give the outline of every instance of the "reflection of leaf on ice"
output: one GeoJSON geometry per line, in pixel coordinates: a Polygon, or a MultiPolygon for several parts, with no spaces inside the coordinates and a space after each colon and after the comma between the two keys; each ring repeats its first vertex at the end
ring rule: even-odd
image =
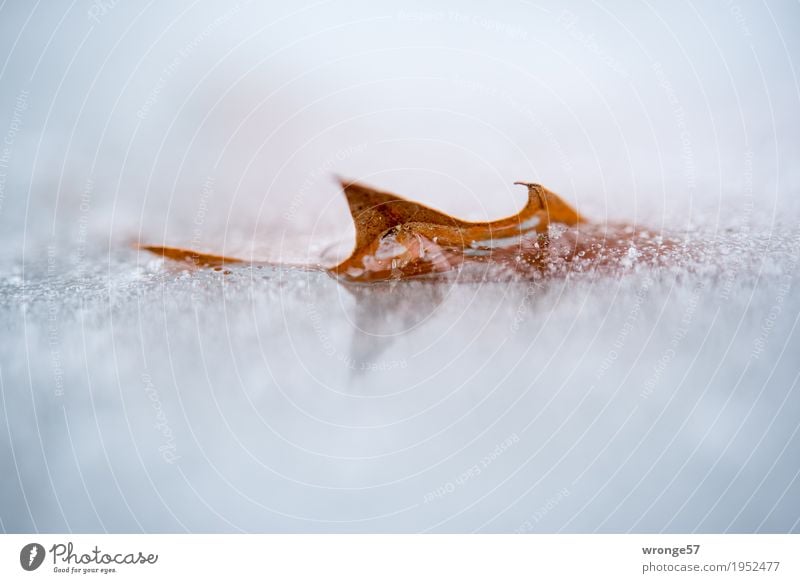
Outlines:
{"type": "Polygon", "coordinates": [[[433,315],[448,293],[448,286],[422,282],[415,282],[412,294],[406,285],[399,286],[394,282],[379,282],[367,286],[363,285],[344,286],[348,294],[354,300],[348,310],[353,329],[349,355],[352,370],[356,373],[380,365],[382,361],[393,362],[390,349],[397,338],[421,326],[433,315]]]}

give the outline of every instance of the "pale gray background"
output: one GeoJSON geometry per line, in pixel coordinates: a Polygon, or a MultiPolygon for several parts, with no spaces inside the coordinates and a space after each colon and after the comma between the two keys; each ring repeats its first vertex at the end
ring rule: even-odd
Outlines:
{"type": "Polygon", "coordinates": [[[200,2],[4,2],[0,7],[0,321],[0,528],[7,531],[220,531],[797,532],[800,513],[798,314],[800,99],[797,76],[800,6],[796,2],[604,3],[509,2],[497,7],[478,2],[200,2]],[[705,254],[689,269],[654,271],[643,266],[624,279],[576,277],[533,288],[525,282],[425,285],[350,291],[322,274],[237,268],[231,275],[188,273],[135,253],[129,243],[139,239],[288,261],[338,257],[351,245],[352,230],[333,173],[358,178],[467,218],[494,218],[515,212],[525,199],[515,180],[540,180],[596,220],[624,220],[684,234],[705,254]]]}

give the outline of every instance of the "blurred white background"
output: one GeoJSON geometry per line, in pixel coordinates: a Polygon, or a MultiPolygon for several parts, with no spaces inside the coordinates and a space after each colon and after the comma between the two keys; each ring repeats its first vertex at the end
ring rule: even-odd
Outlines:
{"type": "Polygon", "coordinates": [[[94,2],[5,2],[0,8],[0,306],[0,378],[3,397],[0,519],[5,530],[506,531],[787,531],[799,529],[798,430],[796,299],[800,133],[798,2],[505,2],[199,2],[94,2]],[[349,247],[353,230],[333,174],[359,179],[473,220],[514,214],[526,198],[516,180],[540,181],[596,220],[621,220],[686,233],[707,251],[702,263],[680,273],[639,270],[626,280],[569,279],[540,289],[518,284],[417,286],[353,292],[320,275],[240,269],[230,276],[185,272],[133,254],[130,241],[184,245],[260,259],[315,260],[331,242],[349,247]]]}
{"type": "Polygon", "coordinates": [[[525,199],[524,190],[511,186],[514,180],[541,181],[595,216],[628,220],[677,215],[682,222],[724,220],[741,211],[742,199],[755,184],[757,203],[771,216],[797,199],[800,113],[795,60],[798,50],[797,3],[676,3],[668,7],[635,2],[569,4],[510,2],[489,8],[480,3],[414,2],[393,6],[375,2],[259,3],[180,2],[140,4],[99,0],[94,3],[6,3],[0,28],[3,59],[0,109],[8,128],[21,95],[25,105],[12,143],[0,218],[5,252],[14,257],[49,240],[75,241],[81,237],[80,219],[85,213],[91,233],[110,240],[141,231],[150,240],[191,240],[197,213],[203,213],[202,245],[217,250],[227,235],[230,246],[256,245],[260,257],[298,252],[282,238],[303,243],[314,228],[337,238],[350,228],[333,172],[425,201],[463,217],[497,217],[515,212],[525,199]]]}

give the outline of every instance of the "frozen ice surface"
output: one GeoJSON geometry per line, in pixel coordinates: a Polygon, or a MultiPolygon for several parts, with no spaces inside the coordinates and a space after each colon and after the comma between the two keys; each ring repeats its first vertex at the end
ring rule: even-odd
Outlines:
{"type": "Polygon", "coordinates": [[[79,277],[68,259],[56,256],[7,270],[0,287],[2,402],[2,522],[7,531],[442,531],[622,532],[627,531],[796,531],[800,517],[798,364],[800,298],[791,284],[797,274],[800,237],[789,232],[744,242],[738,236],[702,244],[712,256],[706,264],[680,270],[636,268],[620,279],[589,272],[546,281],[489,283],[414,282],[346,287],[322,272],[237,266],[228,273],[189,270],[123,250],[104,257],[89,257],[79,277]]]}
{"type": "Polygon", "coordinates": [[[239,2],[1,3],[0,14],[0,397],[0,531],[528,532],[800,531],[800,445],[798,243],[800,180],[799,3],[785,0],[766,3],[502,2],[373,2],[365,0],[239,2]],[[307,255],[349,251],[354,237],[336,173],[413,199],[467,220],[493,220],[519,211],[525,198],[516,181],[541,182],[596,222],[643,225],[658,239],[689,236],[697,256],[657,270],[641,259],[649,245],[619,246],[628,270],[622,278],[595,273],[586,256],[573,265],[579,273],[528,282],[490,273],[479,282],[418,282],[347,288],[321,272],[238,267],[229,274],[188,270],[130,251],[131,240],[301,263],[307,255]]]}

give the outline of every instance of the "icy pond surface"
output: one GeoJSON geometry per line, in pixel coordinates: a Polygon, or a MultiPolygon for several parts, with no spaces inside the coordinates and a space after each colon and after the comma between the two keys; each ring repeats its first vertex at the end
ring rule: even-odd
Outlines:
{"type": "Polygon", "coordinates": [[[800,252],[800,3],[469,2],[454,0],[392,4],[363,0],[239,2],[0,3],[0,344],[0,531],[219,532],[800,532],[799,260],[800,252]],[[644,246],[627,250],[620,276],[587,271],[537,281],[482,275],[361,287],[345,286],[323,272],[239,266],[225,272],[191,271],[133,251],[131,243],[189,247],[216,254],[293,262],[334,249],[343,260],[352,249],[355,234],[336,175],[363,182],[468,221],[492,221],[520,212],[526,196],[517,181],[542,183],[596,224],[621,223],[677,233],[691,244],[692,258],[656,268],[647,265],[644,246]]]}
{"type": "Polygon", "coordinates": [[[193,271],[121,248],[109,256],[87,257],[78,271],[65,254],[8,267],[0,282],[0,357],[3,447],[0,453],[2,528],[9,531],[526,532],[797,531],[800,518],[798,353],[798,234],[788,231],[759,238],[718,233],[716,240],[702,241],[708,260],[686,270],[636,268],[621,278],[585,273],[543,282],[464,283],[423,281],[346,287],[324,273],[288,269],[237,267],[228,272],[193,271]]]}

